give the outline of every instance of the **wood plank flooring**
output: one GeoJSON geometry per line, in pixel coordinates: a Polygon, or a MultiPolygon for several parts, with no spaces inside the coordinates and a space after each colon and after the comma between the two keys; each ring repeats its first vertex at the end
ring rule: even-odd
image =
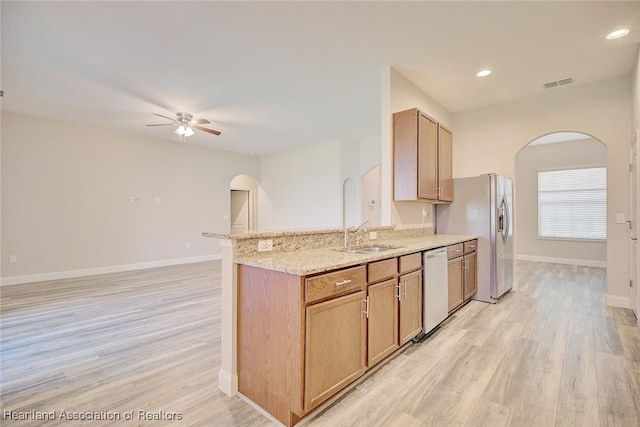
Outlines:
{"type": "MultiPolygon", "coordinates": [[[[274,424],[238,398],[229,398],[217,389],[220,337],[220,262],[203,263],[7,287],[0,289],[0,423],[4,426],[110,425],[115,426],[270,426],[274,424]],[[55,411],[57,420],[9,420],[6,412],[55,411]],[[68,421],[59,419],[62,411],[91,415],[120,415],[120,420],[68,421]],[[139,409],[166,421],[139,419],[139,409]],[[134,411],[131,421],[123,418],[134,411]]],[[[326,409],[303,420],[300,426],[640,426],[640,333],[631,310],[608,307],[604,304],[605,269],[527,262],[518,263],[520,291],[509,293],[496,305],[472,301],[448,320],[440,329],[421,344],[412,345],[326,409]]]]}

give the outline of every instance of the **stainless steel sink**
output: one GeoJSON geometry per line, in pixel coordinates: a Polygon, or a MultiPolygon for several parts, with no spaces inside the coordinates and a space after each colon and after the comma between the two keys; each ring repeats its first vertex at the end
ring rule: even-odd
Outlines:
{"type": "Polygon", "coordinates": [[[391,250],[401,248],[397,246],[387,246],[379,245],[377,246],[366,246],[347,249],[339,249],[339,251],[343,252],[363,254],[367,254],[383,252],[391,250]]]}

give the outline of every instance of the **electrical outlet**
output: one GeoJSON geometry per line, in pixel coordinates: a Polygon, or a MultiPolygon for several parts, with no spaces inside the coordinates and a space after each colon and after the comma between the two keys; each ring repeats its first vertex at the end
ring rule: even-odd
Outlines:
{"type": "Polygon", "coordinates": [[[259,240],[258,243],[258,252],[272,251],[273,249],[273,242],[270,238],[269,240],[259,240]]]}
{"type": "Polygon", "coordinates": [[[369,239],[373,240],[376,239],[377,239],[377,232],[373,231],[372,230],[369,234],[369,239]]]}
{"type": "Polygon", "coordinates": [[[17,263],[17,255],[10,255],[9,258],[9,262],[12,263],[17,263]]]}

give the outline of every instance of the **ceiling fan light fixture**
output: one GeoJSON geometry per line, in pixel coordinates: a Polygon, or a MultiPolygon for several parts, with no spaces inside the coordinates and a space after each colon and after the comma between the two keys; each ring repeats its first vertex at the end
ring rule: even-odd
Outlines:
{"type": "Polygon", "coordinates": [[[607,40],[613,40],[621,38],[629,34],[629,29],[619,29],[608,34],[606,37],[607,40]]]}
{"type": "Polygon", "coordinates": [[[194,131],[191,127],[187,126],[184,132],[184,136],[186,137],[190,137],[190,136],[194,135],[194,131]]]}

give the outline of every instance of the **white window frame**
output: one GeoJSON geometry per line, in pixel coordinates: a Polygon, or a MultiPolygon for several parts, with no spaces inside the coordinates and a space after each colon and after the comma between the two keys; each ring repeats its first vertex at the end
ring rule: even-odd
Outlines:
{"type": "Polygon", "coordinates": [[[537,232],[539,240],[556,240],[567,241],[590,242],[607,242],[607,214],[606,210],[608,193],[606,185],[607,175],[607,166],[599,164],[600,165],[589,165],[583,166],[548,169],[539,169],[536,176],[537,199],[536,203],[537,211],[537,232]],[[540,174],[547,172],[572,171],[578,170],[582,170],[586,169],[605,169],[605,211],[604,230],[605,238],[583,237],[554,236],[550,235],[542,235],[541,228],[541,224],[540,187],[540,174]]]}

